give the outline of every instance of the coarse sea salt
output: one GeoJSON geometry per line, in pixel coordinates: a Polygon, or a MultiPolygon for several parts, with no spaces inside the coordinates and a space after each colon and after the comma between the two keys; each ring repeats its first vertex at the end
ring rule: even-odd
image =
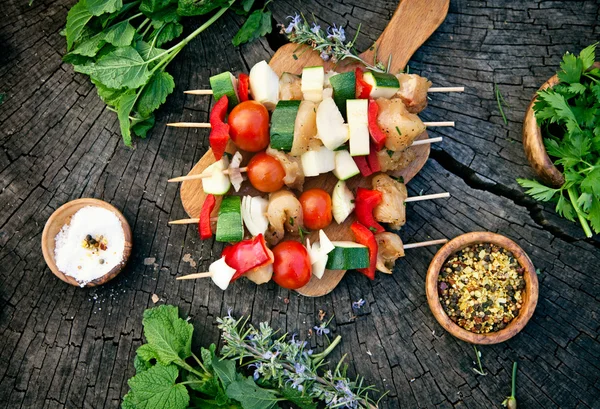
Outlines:
{"type": "Polygon", "coordinates": [[[122,225],[116,214],[109,210],[96,206],[85,206],[72,216],[69,224],[65,225],[55,237],[55,259],[58,269],[66,275],[73,277],[82,287],[89,282],[106,274],[116,266],[122,262],[125,246],[125,237],[122,225]],[[96,247],[94,240],[101,245],[96,247]],[[93,239],[90,246],[89,237],[93,239]]]}

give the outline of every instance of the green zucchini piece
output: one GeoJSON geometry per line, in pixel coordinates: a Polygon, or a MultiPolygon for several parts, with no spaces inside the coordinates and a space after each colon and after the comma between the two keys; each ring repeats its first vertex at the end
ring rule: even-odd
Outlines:
{"type": "Polygon", "coordinates": [[[400,87],[398,78],[395,75],[387,73],[381,73],[369,71],[364,74],[364,80],[372,86],[370,97],[374,99],[379,98],[385,98],[390,99],[396,94],[400,87]]]}
{"type": "Polygon", "coordinates": [[[242,241],[244,232],[241,210],[241,200],[240,196],[224,196],[219,209],[216,233],[216,241],[232,243],[242,241]]]}
{"type": "Polygon", "coordinates": [[[349,71],[332,76],[329,80],[333,90],[333,99],[345,119],[347,119],[346,112],[346,100],[356,98],[356,91],[355,87],[356,79],[354,71],[349,71]]]}
{"type": "Polygon", "coordinates": [[[225,94],[228,98],[229,105],[229,109],[231,109],[239,103],[239,100],[237,92],[237,79],[228,71],[216,75],[209,78],[211,87],[215,101],[218,101],[225,94]]]}
{"type": "Polygon", "coordinates": [[[369,251],[366,246],[354,242],[346,241],[331,241],[335,248],[328,254],[328,258],[326,268],[332,270],[344,270],[366,268],[370,266],[369,251]]]}
{"type": "Polygon", "coordinates": [[[287,152],[291,151],[293,145],[295,122],[299,107],[301,101],[295,100],[283,100],[278,102],[271,118],[270,139],[271,148],[287,152]]]}

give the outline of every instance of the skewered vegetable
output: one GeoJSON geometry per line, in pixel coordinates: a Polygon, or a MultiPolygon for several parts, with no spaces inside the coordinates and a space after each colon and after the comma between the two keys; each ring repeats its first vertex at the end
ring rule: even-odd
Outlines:
{"type": "Polygon", "coordinates": [[[283,182],[287,187],[301,191],[302,191],[305,179],[300,158],[289,155],[281,151],[276,150],[269,147],[266,151],[267,155],[271,156],[279,161],[284,170],[285,174],[283,178],[283,182]]]}
{"type": "Polygon", "coordinates": [[[243,102],[249,100],[249,75],[244,73],[240,73],[238,79],[238,98],[240,102],[243,102]]]}
{"type": "Polygon", "coordinates": [[[402,100],[408,111],[415,114],[420,112],[426,108],[427,104],[427,92],[432,84],[428,79],[415,74],[406,74],[402,73],[396,75],[400,84],[400,88],[396,95],[402,100]]]}
{"type": "Polygon", "coordinates": [[[349,152],[345,150],[334,151],[335,157],[335,167],[333,172],[336,177],[341,180],[346,180],[360,173],[360,171],[349,152]]]}
{"type": "Polygon", "coordinates": [[[344,119],[332,98],[326,98],[317,106],[316,120],[318,135],[318,137],[329,150],[334,150],[349,140],[348,125],[344,123],[344,119]]]}
{"type": "Polygon", "coordinates": [[[335,169],[335,152],[324,146],[319,147],[319,148],[305,152],[301,157],[302,168],[305,176],[309,177],[312,176],[317,176],[320,174],[329,172],[335,169]]]}
{"type": "Polygon", "coordinates": [[[379,98],[376,101],[379,106],[378,124],[381,129],[386,135],[386,140],[385,144],[386,148],[394,151],[403,150],[410,146],[416,137],[425,131],[425,126],[418,116],[407,111],[402,101],[396,98],[392,99],[379,98]]]}
{"type": "Polygon", "coordinates": [[[364,99],[351,99],[346,101],[347,108],[349,135],[349,140],[350,154],[353,156],[357,156],[368,155],[370,151],[369,145],[370,141],[368,125],[368,100],[364,99]]]}
{"type": "Polygon", "coordinates": [[[236,270],[228,265],[225,260],[225,257],[221,257],[220,259],[210,264],[208,271],[211,273],[211,278],[214,283],[223,291],[227,289],[235,274],[236,270]]]}
{"type": "Polygon", "coordinates": [[[397,259],[404,256],[404,247],[402,241],[398,235],[388,232],[383,232],[375,235],[378,247],[377,260],[376,266],[377,270],[387,274],[392,274],[391,267],[392,269],[397,259]]]}
{"type": "Polygon", "coordinates": [[[383,98],[392,98],[400,88],[398,79],[392,74],[374,72],[370,71],[365,73],[364,74],[364,81],[370,85],[371,85],[371,90],[369,96],[370,99],[383,98]]]}
{"type": "Polygon", "coordinates": [[[341,180],[336,183],[332,193],[332,210],[333,216],[337,223],[339,224],[343,223],[350,214],[354,211],[355,205],[354,196],[344,181],[341,180]]]}
{"type": "Polygon", "coordinates": [[[270,193],[272,192],[276,192],[282,188],[284,184],[283,180],[286,175],[285,171],[281,163],[275,158],[264,152],[260,152],[252,157],[252,158],[248,164],[247,171],[248,177],[253,187],[262,192],[270,193]]]}
{"type": "Polygon", "coordinates": [[[406,210],[405,201],[408,195],[405,185],[393,179],[386,174],[380,173],[373,178],[372,183],[373,189],[382,193],[382,201],[373,209],[373,215],[376,220],[380,222],[389,223],[390,227],[394,229],[398,229],[406,223],[406,210]]]}
{"type": "Polygon", "coordinates": [[[270,134],[270,144],[271,148],[287,152],[291,151],[294,142],[295,134],[294,136],[296,120],[301,102],[296,100],[292,100],[288,101],[279,101],[272,115],[270,134]]]}
{"type": "Polygon", "coordinates": [[[356,82],[355,86],[356,96],[357,99],[369,99],[372,87],[370,84],[365,81],[363,72],[358,66],[355,70],[355,74],[356,82]]]}
{"type": "Polygon", "coordinates": [[[355,209],[357,220],[364,226],[376,233],[386,231],[375,219],[373,214],[376,207],[382,202],[383,198],[382,193],[375,190],[371,190],[359,187],[356,192],[355,209]]]}
{"type": "Polygon", "coordinates": [[[242,218],[249,233],[254,236],[258,236],[260,234],[265,234],[268,227],[268,221],[266,217],[266,213],[268,204],[268,200],[261,197],[244,196],[242,199],[241,209],[242,213],[242,218]]]}
{"type": "Polygon", "coordinates": [[[369,251],[369,267],[358,269],[358,271],[364,274],[373,281],[375,276],[378,248],[377,242],[373,233],[370,229],[358,222],[354,222],[351,226],[351,229],[355,236],[356,242],[366,246],[369,251]]]}
{"type": "Polygon", "coordinates": [[[315,66],[311,67],[304,67],[302,73],[301,88],[304,100],[312,101],[317,103],[322,101],[323,97],[324,77],[324,70],[323,66],[315,66]]]}
{"type": "Polygon", "coordinates": [[[316,114],[317,105],[313,102],[304,100],[300,102],[294,125],[292,147],[289,153],[293,156],[300,156],[310,149],[314,149],[322,144],[319,139],[316,138],[317,133],[316,114]]]}
{"type": "Polygon", "coordinates": [[[210,216],[214,208],[216,203],[216,199],[214,195],[208,194],[203,204],[200,215],[198,224],[198,228],[200,239],[204,240],[212,237],[212,229],[211,225],[210,216]]]}
{"type": "Polygon", "coordinates": [[[230,126],[224,122],[228,106],[228,99],[226,95],[223,95],[211,110],[209,121],[211,126],[211,131],[209,137],[209,142],[216,160],[220,160],[224,154],[229,137],[230,131],[230,126]]]}
{"type": "Polygon", "coordinates": [[[286,230],[294,235],[298,234],[299,229],[304,226],[302,207],[299,201],[293,193],[287,190],[280,190],[270,195],[266,214],[269,224],[267,239],[268,243],[272,246],[280,242],[283,238],[286,230]]]}
{"type": "Polygon", "coordinates": [[[273,272],[273,280],[281,287],[289,289],[297,289],[305,285],[310,281],[311,273],[311,265],[308,253],[305,247],[297,241],[284,241],[276,246],[273,250],[274,257],[273,272]]]}
{"type": "Polygon", "coordinates": [[[329,79],[333,92],[333,99],[344,118],[347,118],[346,109],[346,100],[353,99],[356,97],[356,77],[354,71],[350,71],[335,75],[329,79]]]}
{"type": "Polygon", "coordinates": [[[309,256],[311,262],[312,274],[321,279],[325,271],[329,253],[335,248],[323,230],[319,230],[319,242],[314,242],[311,246],[309,239],[306,240],[306,246],[309,256]]]}
{"type": "Polygon", "coordinates": [[[230,246],[226,246],[223,250],[222,254],[228,266],[234,268],[236,272],[231,281],[234,281],[249,271],[272,263],[274,258],[272,252],[266,245],[264,235],[260,234],[252,239],[244,240],[230,246]]]}
{"type": "Polygon", "coordinates": [[[279,82],[279,100],[302,100],[303,96],[301,88],[301,77],[297,75],[285,72],[281,75],[279,82]]]}
{"type": "Polygon", "coordinates": [[[236,78],[228,71],[221,73],[214,76],[211,76],[209,80],[215,101],[218,101],[223,95],[227,96],[228,100],[229,110],[235,106],[239,103],[237,88],[238,86],[236,78]]]}
{"type": "Polygon", "coordinates": [[[332,270],[338,270],[361,269],[368,268],[370,264],[369,249],[364,245],[349,241],[333,241],[334,249],[329,253],[326,265],[326,268],[332,270]]]}
{"type": "Polygon", "coordinates": [[[379,111],[379,106],[375,100],[370,100],[368,106],[368,129],[372,140],[375,145],[377,151],[382,150],[385,144],[386,138],[386,134],[382,131],[377,122],[379,111]]]}
{"type": "Polygon", "coordinates": [[[265,106],[258,102],[249,100],[241,103],[234,107],[228,118],[228,123],[230,127],[230,135],[232,140],[240,149],[250,152],[258,152],[264,150],[269,144],[269,114],[265,106]]]}
{"type": "Polygon", "coordinates": [[[245,179],[240,170],[240,165],[243,158],[240,152],[238,150],[233,156],[227,170],[230,181],[233,186],[235,191],[238,192],[240,189],[242,184],[245,179]]]}
{"type": "Polygon", "coordinates": [[[222,200],[219,211],[216,234],[216,240],[220,242],[226,242],[233,243],[241,241],[243,238],[244,231],[241,210],[241,198],[238,196],[225,196],[222,200]]]}
{"type": "Polygon", "coordinates": [[[325,228],[331,224],[332,218],[332,205],[330,195],[325,190],[318,188],[314,188],[303,192],[299,199],[302,209],[304,223],[305,227],[311,230],[316,230],[325,228]]]}
{"type": "Polygon", "coordinates": [[[227,156],[223,156],[222,158],[206,168],[202,173],[204,175],[211,175],[201,179],[204,192],[209,194],[222,195],[226,194],[229,191],[231,184],[229,177],[223,172],[228,168],[229,162],[227,156]]]}
{"type": "Polygon", "coordinates": [[[264,60],[254,65],[250,71],[250,90],[254,100],[264,105],[269,110],[273,110],[279,100],[279,78],[267,62],[264,60]]]}

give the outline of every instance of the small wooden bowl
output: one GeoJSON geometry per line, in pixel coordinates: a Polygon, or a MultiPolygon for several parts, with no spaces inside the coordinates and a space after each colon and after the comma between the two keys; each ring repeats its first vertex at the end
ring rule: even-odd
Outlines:
{"type": "Polygon", "coordinates": [[[426,278],[426,292],[429,306],[436,320],[450,333],[461,340],[475,344],[494,344],[506,341],[514,336],[523,329],[533,314],[538,300],[538,281],[535,269],[529,257],[515,242],[504,236],[488,232],[471,232],[457,237],[447,243],[437,252],[429,266],[426,278]],[[502,330],[486,334],[477,334],[464,329],[453,322],[446,314],[439,300],[438,289],[438,279],[439,273],[444,263],[451,255],[468,246],[481,243],[491,243],[510,251],[524,270],[524,278],[526,286],[521,309],[518,316],[514,319],[502,330]]]}
{"type": "MultiPolygon", "coordinates": [[[[531,101],[525,115],[523,127],[523,144],[525,152],[529,162],[541,180],[553,187],[557,188],[563,185],[565,181],[563,174],[554,165],[547,153],[544,145],[541,130],[537,123],[533,109],[534,104],[537,98],[537,91],[531,101]]],[[[554,75],[540,87],[538,91],[544,90],[555,85],[559,82],[557,75],[554,75]]],[[[596,62],[592,67],[600,68],[600,62],[596,62]]]]}
{"type": "Polygon", "coordinates": [[[42,235],[42,249],[44,258],[52,273],[65,282],[72,285],[80,287],[80,284],[72,277],[66,275],[59,270],[56,264],[54,256],[55,244],[55,237],[65,224],[69,224],[72,216],[80,209],[87,206],[97,206],[108,210],[114,213],[120,220],[124,231],[125,239],[125,244],[123,256],[123,261],[104,275],[85,284],[85,287],[92,287],[104,284],[112,279],[119,274],[127,262],[131,253],[132,245],[132,235],[130,227],[127,221],[120,211],[108,203],[98,199],[88,198],[80,198],[66,203],[56,210],[50,217],[46,223],[42,235]]]}

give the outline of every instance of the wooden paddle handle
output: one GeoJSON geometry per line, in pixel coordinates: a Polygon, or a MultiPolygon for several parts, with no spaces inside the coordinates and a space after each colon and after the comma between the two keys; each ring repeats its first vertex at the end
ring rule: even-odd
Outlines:
{"type": "Polygon", "coordinates": [[[374,52],[376,51],[378,60],[386,64],[390,55],[392,56],[390,72],[395,73],[404,69],[407,63],[414,53],[440,25],[444,20],[447,14],[449,6],[449,0],[401,0],[389,23],[375,43],[377,47],[372,47],[361,54],[361,58],[369,62],[373,61],[374,52]]]}

